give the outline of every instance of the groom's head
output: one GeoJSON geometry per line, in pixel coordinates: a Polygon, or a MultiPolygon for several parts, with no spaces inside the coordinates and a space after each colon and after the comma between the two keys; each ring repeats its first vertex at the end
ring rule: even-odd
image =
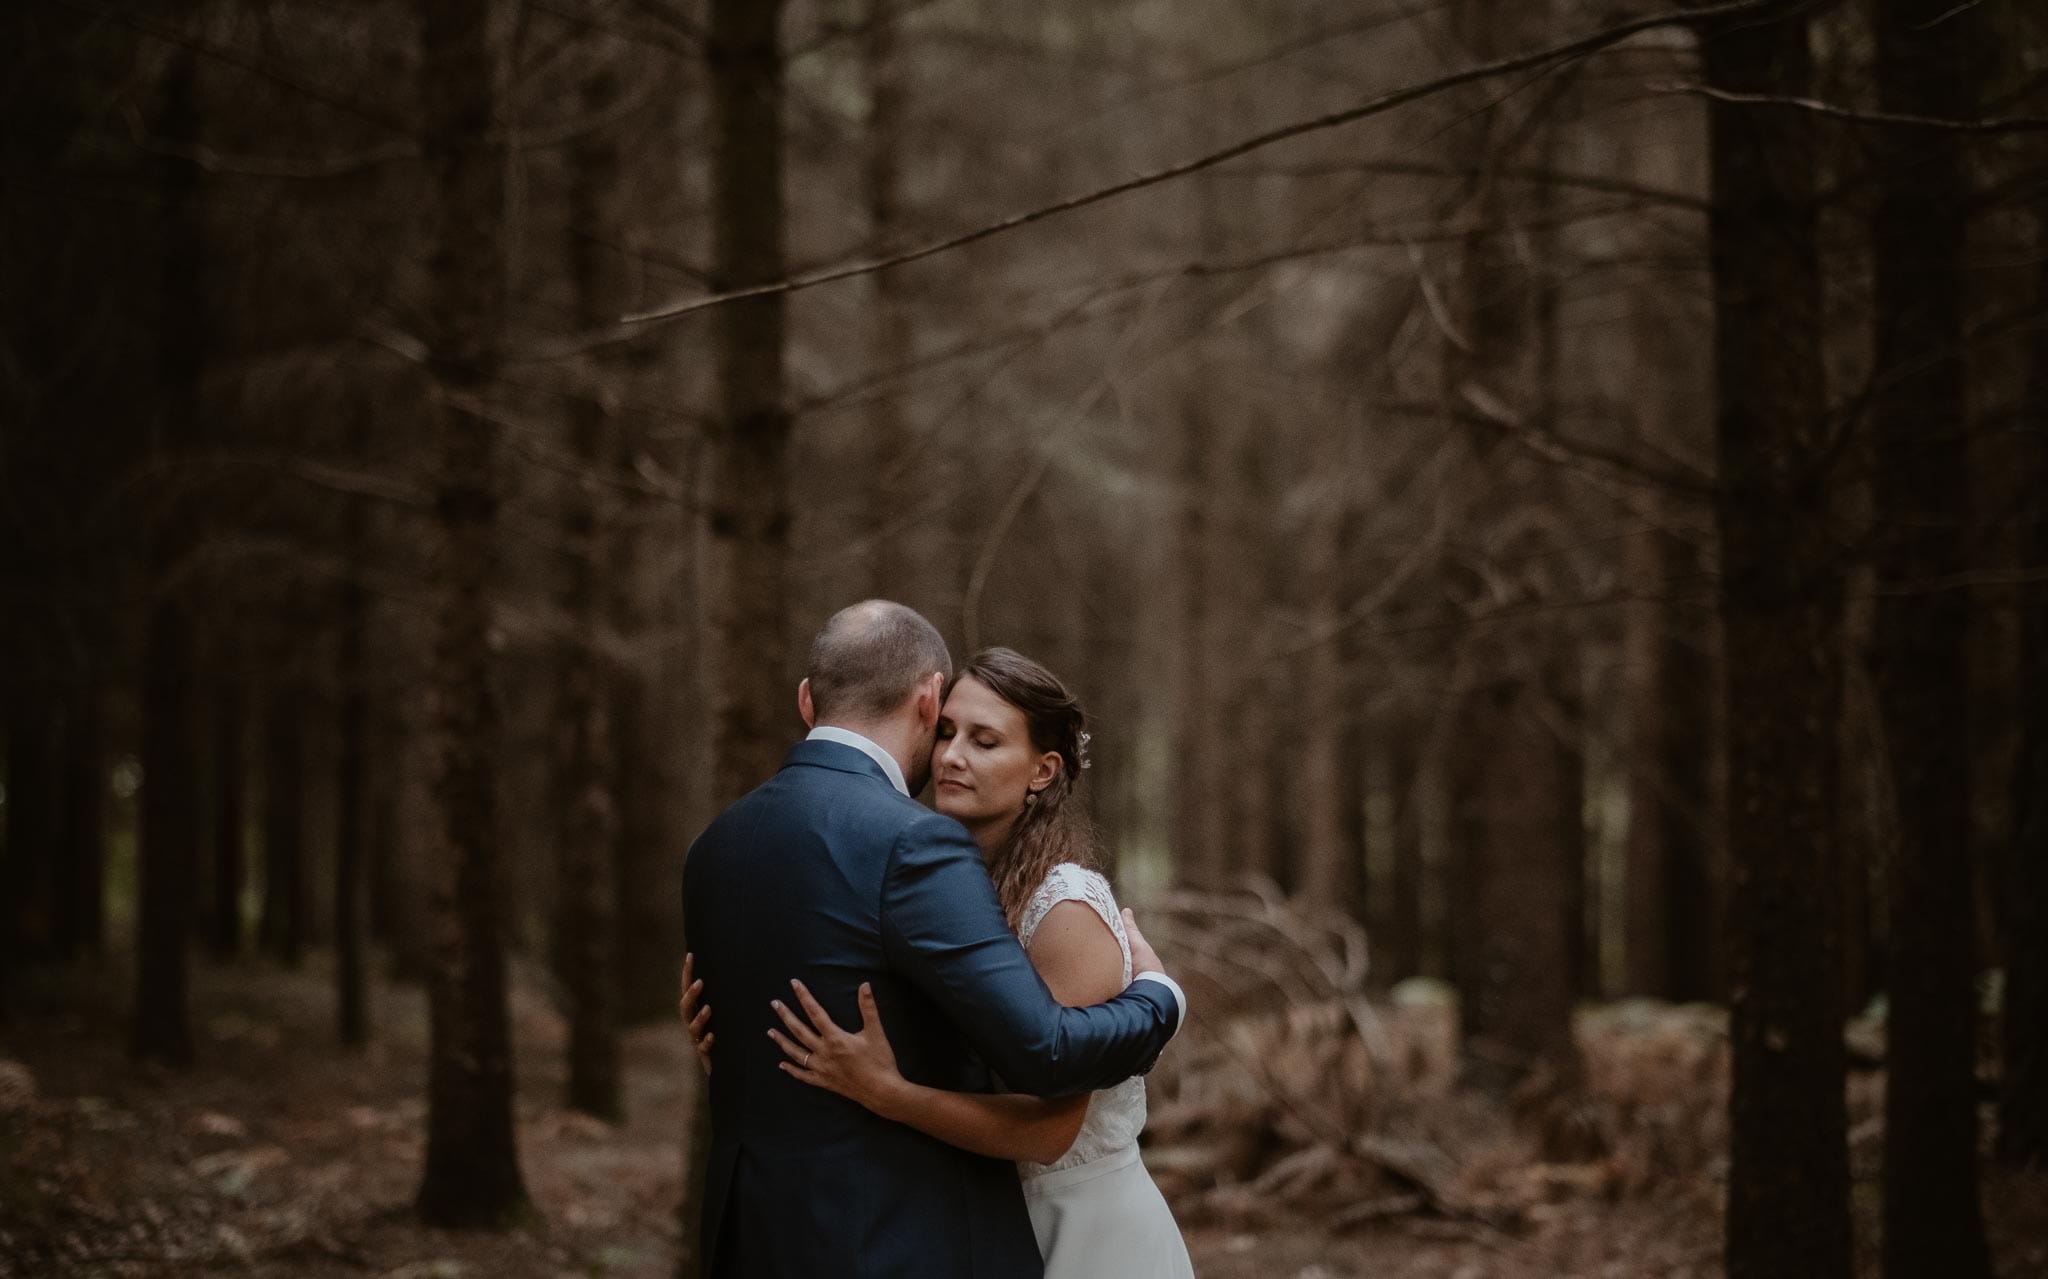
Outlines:
{"type": "Polygon", "coordinates": [[[860,733],[892,753],[904,767],[905,779],[914,795],[929,778],[933,737],[945,685],[952,672],[951,656],[939,632],[918,612],[892,601],[875,599],[854,604],[834,614],[816,636],[810,650],[807,675],[799,689],[799,708],[808,726],[831,725],[860,733]]]}

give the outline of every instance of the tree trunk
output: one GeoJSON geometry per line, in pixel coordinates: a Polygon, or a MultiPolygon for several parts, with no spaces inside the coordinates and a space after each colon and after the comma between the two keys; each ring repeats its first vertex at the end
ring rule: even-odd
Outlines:
{"type": "MultiPolygon", "coordinates": [[[[1482,1088],[1502,1093],[1538,1079],[1559,1088],[1578,1075],[1572,1020],[1582,969],[1586,859],[1583,750],[1566,735],[1579,718],[1579,640],[1566,624],[1547,624],[1538,616],[1507,628],[1480,626],[1474,631],[1474,661],[1486,674],[1471,691],[1462,736],[1453,923],[1467,1077],[1482,1088]]],[[[1556,247],[1541,238],[1533,247],[1508,226],[1524,215],[1543,222],[1550,200],[1547,186],[1533,190],[1527,215],[1511,208],[1498,173],[1532,146],[1540,164],[1553,147],[1554,125],[1504,114],[1490,116],[1473,145],[1479,173],[1458,273],[1457,316],[1470,346],[1447,345],[1443,363],[1445,413],[1457,421],[1503,411],[1541,431],[1553,424],[1557,373],[1556,292],[1544,273],[1556,247]]],[[[1473,469],[1465,482],[1493,501],[1467,499],[1481,564],[1463,566],[1478,585],[1472,597],[1539,607],[1560,591],[1542,564],[1554,557],[1555,523],[1533,513],[1564,507],[1563,477],[1545,462],[1499,450],[1497,430],[1474,432],[1473,469]]],[[[1477,4],[1455,10],[1455,33],[1480,57],[1490,57],[1540,30],[1551,12],[1549,5],[1518,10],[1511,24],[1477,4]]]]}
{"type": "MultiPolygon", "coordinates": [[[[903,297],[903,273],[883,270],[870,276],[871,310],[864,326],[871,376],[889,379],[872,390],[867,408],[867,447],[877,469],[869,497],[869,532],[873,539],[871,588],[874,595],[901,599],[919,567],[912,551],[926,522],[916,518],[906,473],[914,453],[907,410],[908,382],[898,379],[912,357],[912,325],[903,297]]],[[[861,194],[867,215],[871,252],[882,253],[901,236],[901,166],[905,67],[897,42],[898,6],[890,0],[864,0],[861,59],[867,94],[867,114],[863,136],[861,194]]]]}
{"type": "MultiPolygon", "coordinates": [[[[1362,851],[1351,844],[1344,806],[1356,797],[1355,788],[1346,784],[1344,774],[1356,761],[1345,758],[1348,725],[1356,719],[1338,647],[1331,633],[1339,606],[1341,510],[1320,511],[1308,522],[1302,568],[1310,648],[1287,665],[1300,676],[1290,683],[1295,708],[1293,736],[1299,748],[1288,774],[1296,786],[1290,804],[1301,821],[1295,888],[1309,903],[1355,916],[1361,904],[1362,851]]],[[[1321,500],[1335,504],[1335,493],[1320,493],[1321,500]]]]}
{"type": "Polygon", "coordinates": [[[4,889],[4,943],[14,956],[47,960],[57,954],[58,913],[58,843],[62,815],[60,777],[57,767],[61,740],[57,701],[48,684],[37,681],[34,687],[20,688],[10,700],[7,730],[6,833],[4,869],[0,869],[0,889],[4,889]]]}
{"type": "Polygon", "coordinates": [[[1211,505],[1219,500],[1210,480],[1215,444],[1213,405],[1190,398],[1184,406],[1179,439],[1180,461],[1176,496],[1178,551],[1176,561],[1180,577],[1182,666],[1178,718],[1174,837],[1176,878],[1187,884],[1207,889],[1224,888],[1231,879],[1224,842],[1228,796],[1223,792],[1227,774],[1218,765],[1219,730],[1215,641],[1216,584],[1211,569],[1211,505]]]}
{"type": "MultiPolygon", "coordinates": [[[[771,295],[722,307],[716,317],[720,422],[705,495],[713,575],[707,600],[714,612],[712,678],[715,701],[717,795],[727,803],[774,775],[786,746],[794,685],[789,642],[787,564],[791,515],[787,451],[791,422],[785,399],[783,298],[771,295]]],[[[784,276],[782,77],[779,50],[780,0],[713,0],[710,44],[716,123],[714,218],[717,286],[732,290],[784,276]]]]}
{"type": "MultiPolygon", "coordinates": [[[[153,524],[148,559],[152,594],[145,626],[142,687],[142,790],[140,823],[137,969],[130,1048],[133,1055],[187,1065],[193,1056],[188,1005],[188,953],[198,856],[200,790],[194,727],[197,715],[192,624],[173,580],[195,540],[189,514],[175,498],[153,524]]],[[[201,182],[195,165],[176,157],[164,162],[162,313],[159,322],[160,451],[173,455],[197,444],[206,347],[203,332],[206,233],[201,182]]],[[[172,58],[164,82],[161,136],[183,144],[199,141],[199,91],[195,53],[180,50],[172,58]]]]}
{"type": "Polygon", "coordinates": [[[64,955],[101,953],[105,938],[105,803],[107,775],[101,691],[87,677],[71,691],[64,735],[63,825],[60,888],[64,895],[60,944],[64,955]]]}
{"type": "Polygon", "coordinates": [[[1477,688],[1468,712],[1469,742],[1484,745],[1471,798],[1463,875],[1469,910],[1461,913],[1461,1017],[1468,1077],[1481,1087],[1503,1094],[1536,1077],[1561,1082],[1577,1075],[1571,1018],[1577,995],[1583,898],[1574,869],[1583,847],[1583,782],[1579,753],[1560,742],[1538,681],[1511,674],[1477,688]]]}
{"type": "Polygon", "coordinates": [[[335,902],[336,990],[336,1031],[341,1043],[353,1046],[365,1043],[369,1037],[363,915],[365,854],[370,799],[367,782],[368,696],[360,681],[363,677],[363,641],[360,610],[343,630],[343,670],[353,674],[352,686],[345,688],[341,702],[337,759],[335,902]]]}
{"type": "Polygon", "coordinates": [[[421,78],[429,165],[438,198],[429,272],[433,291],[430,320],[437,382],[434,577],[441,598],[431,659],[430,741],[435,754],[431,900],[433,941],[429,986],[431,1033],[427,1150],[416,1208],[430,1225],[501,1226],[525,1210],[527,1199],[515,1139],[513,1050],[508,1003],[497,812],[500,712],[492,685],[492,653],[501,645],[493,620],[497,514],[501,489],[498,428],[481,409],[493,387],[505,314],[505,154],[494,137],[502,68],[497,29],[508,7],[492,0],[444,0],[423,10],[421,78]]]}
{"type": "Polygon", "coordinates": [[[1398,720],[1371,746],[1384,768],[1382,800],[1387,809],[1383,827],[1386,844],[1384,862],[1389,871],[1383,892],[1380,884],[1373,885],[1374,916],[1382,922],[1374,941],[1374,970],[1382,980],[1390,983],[1423,974],[1423,898],[1424,878],[1420,757],[1425,744],[1409,734],[1421,729],[1398,720]]]}
{"type": "Polygon", "coordinates": [[[243,684],[231,675],[217,681],[211,700],[212,776],[213,785],[212,868],[209,885],[208,942],[212,953],[222,960],[240,953],[243,940],[241,910],[245,869],[245,770],[242,747],[244,730],[243,684]]]}
{"type": "Polygon", "coordinates": [[[273,691],[264,721],[264,854],[265,882],[258,940],[266,952],[290,968],[302,962],[306,941],[305,745],[307,698],[302,686],[290,682],[273,691]]]}
{"type": "MultiPolygon", "coordinates": [[[[693,830],[696,816],[679,796],[687,792],[692,763],[677,741],[676,722],[696,717],[664,715],[662,700],[678,694],[640,662],[615,664],[610,692],[616,815],[617,984],[620,1016],[628,1025],[673,1019],[677,1003],[676,961],[683,948],[676,898],[683,851],[674,835],[679,825],[693,830]]],[[[635,592],[637,533],[623,521],[612,539],[613,619],[620,634],[631,634],[645,619],[635,592]]],[[[694,644],[677,655],[674,670],[694,670],[694,644]]],[[[684,582],[678,594],[682,600],[695,602],[694,583],[684,582]]]]}
{"type": "Polygon", "coordinates": [[[1715,684],[1708,609],[1690,600],[1704,576],[1699,550],[1678,534],[1657,529],[1639,538],[1638,588],[1655,601],[1637,606],[1630,664],[1638,682],[1632,699],[1630,810],[1627,864],[1624,880],[1626,933],[1623,949],[1627,992],[1687,1002],[1718,998],[1715,957],[1720,943],[1720,888],[1713,864],[1714,799],[1712,794],[1715,684]]]}
{"type": "MultiPolygon", "coordinates": [[[[1710,107],[1712,193],[1710,260],[1716,300],[1717,439],[1729,770],[1732,1093],[1725,1264],[1732,1279],[1848,1279],[1851,1270],[1835,807],[1836,735],[1840,697],[1840,552],[1830,539],[1815,186],[1814,120],[1806,113],[1717,102],[1710,107]]],[[[1811,73],[1803,6],[1790,3],[1767,18],[1701,33],[1707,83],[1732,92],[1804,97],[1811,73]]]]}
{"type": "MultiPolygon", "coordinates": [[[[1990,1273],[1977,1192],[1975,939],[1968,677],[1970,594],[1942,583],[1968,566],[1969,439],[1963,266],[1969,189],[1957,134],[1887,130],[1875,139],[1880,167],[1874,220],[1876,368],[1888,391],[1874,400],[1876,541],[1879,579],[1875,641],[1879,695],[1897,805],[1899,838],[1891,895],[1883,1256],[1886,1279],[1977,1279],[1990,1273]]],[[[1955,119],[1966,117],[1977,105],[1966,40],[1974,18],[1943,0],[1875,0],[1880,102],[1890,112],[1955,119]]]]}
{"type": "MultiPolygon", "coordinates": [[[[1181,376],[1173,497],[1176,549],[1172,560],[1178,581],[1180,667],[1176,703],[1173,843],[1175,876],[1183,883],[1207,889],[1226,888],[1238,874],[1229,864],[1230,769],[1225,767],[1219,749],[1228,667],[1219,661],[1219,637],[1224,625],[1218,605],[1224,582],[1218,568],[1220,529],[1228,531],[1229,515],[1217,508],[1233,498],[1219,490],[1226,467],[1219,466],[1218,449],[1227,436],[1220,426],[1208,330],[1224,298],[1215,283],[1187,279],[1175,287],[1186,300],[1186,361],[1181,376]]],[[[1207,174],[1194,176],[1191,201],[1195,207],[1194,247],[1203,259],[1225,252],[1227,193],[1207,174]]]]}
{"type": "MultiPolygon", "coordinates": [[[[1839,732],[1838,830],[1842,849],[1840,861],[1844,1006],[1851,1016],[1868,1007],[1884,984],[1889,920],[1886,913],[1897,842],[1897,825],[1890,807],[1889,760],[1885,751],[1883,718],[1871,675],[1876,582],[1872,564],[1850,564],[1844,578],[1846,601],[1843,617],[1843,714],[1839,732]]],[[[1870,528],[1867,511],[1844,531],[1853,536],[1868,537],[1870,528]]],[[[1871,457],[1863,451],[1854,470],[1867,472],[1871,457]]],[[[1868,492],[1868,483],[1848,482],[1868,492]]],[[[1837,507],[1854,508],[1845,500],[1837,507]]]]}
{"type": "MultiPolygon", "coordinates": [[[[2022,663],[2017,703],[2021,740],[2013,781],[2011,863],[2005,901],[2006,972],[1998,1135],[1999,1157],[2015,1164],[2048,1165],[2048,666],[2039,657],[2048,651],[2048,583],[2034,582],[2021,589],[2022,654],[2034,655],[2022,663]]],[[[2021,429],[2026,443],[2028,499],[2020,521],[2020,563],[2033,566],[2048,564],[2048,324],[2032,328],[2029,379],[2021,429]]],[[[2036,303],[2048,308],[2048,253],[2042,254],[2036,303]]],[[[2037,246],[2048,246],[2048,206],[2042,207],[2037,225],[2037,246]]]]}
{"type": "MultiPolygon", "coordinates": [[[[706,667],[712,697],[714,802],[727,805],[774,774],[785,750],[795,682],[788,633],[789,590],[787,568],[791,514],[787,451],[791,420],[786,401],[783,297],[775,294],[727,305],[715,315],[719,413],[703,494],[708,540],[706,599],[712,618],[706,667]]],[[[711,0],[708,55],[714,104],[713,220],[716,286],[729,289],[780,279],[785,273],[784,152],[780,26],[783,0],[711,0]]],[[[687,1224],[679,1262],[684,1272],[700,1264],[697,1229],[708,1143],[708,1110],[699,1104],[689,1145],[690,1171],[680,1218],[687,1224]]]]}
{"type": "MultiPolygon", "coordinates": [[[[618,859],[608,661],[601,652],[609,566],[605,553],[610,518],[600,501],[602,473],[618,452],[614,427],[602,406],[580,401],[572,411],[572,449],[586,478],[567,487],[564,536],[571,563],[562,604],[570,632],[564,650],[557,770],[565,801],[557,880],[563,973],[569,1001],[568,1105],[609,1121],[622,1114],[622,1070],[615,949],[618,859]]],[[[618,181],[616,146],[602,130],[587,135],[572,152],[571,235],[569,253],[581,324],[597,330],[623,309],[610,261],[591,234],[614,225],[609,193],[618,181]]],[[[609,68],[592,76],[582,88],[582,110],[593,119],[612,109],[620,86],[609,68]]]]}
{"type": "MultiPolygon", "coordinates": [[[[364,937],[365,867],[372,800],[368,774],[370,710],[368,646],[369,599],[362,577],[367,568],[367,510],[363,498],[350,498],[344,514],[344,560],[350,575],[340,588],[338,672],[340,706],[336,760],[336,841],[334,874],[336,977],[336,1031],[341,1044],[352,1046],[364,1044],[369,1036],[364,937]]],[[[350,425],[350,454],[360,460],[368,457],[368,420],[365,410],[357,409],[350,425]]]]}

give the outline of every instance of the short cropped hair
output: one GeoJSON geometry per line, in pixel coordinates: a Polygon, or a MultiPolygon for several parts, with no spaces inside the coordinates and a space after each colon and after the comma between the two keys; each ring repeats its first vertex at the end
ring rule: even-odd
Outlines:
{"type": "Polygon", "coordinates": [[[936,672],[950,680],[953,665],[945,641],[933,625],[915,610],[889,600],[871,599],[846,607],[833,615],[815,637],[810,650],[807,674],[815,719],[863,721],[882,717],[901,705],[921,681],[936,672]]]}

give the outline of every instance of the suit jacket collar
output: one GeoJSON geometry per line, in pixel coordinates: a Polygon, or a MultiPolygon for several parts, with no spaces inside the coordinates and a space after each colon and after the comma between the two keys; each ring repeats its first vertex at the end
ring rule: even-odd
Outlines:
{"type": "Polygon", "coordinates": [[[894,791],[895,785],[880,764],[856,747],[829,740],[805,740],[795,744],[786,756],[784,767],[800,765],[826,768],[872,779],[894,791]]]}

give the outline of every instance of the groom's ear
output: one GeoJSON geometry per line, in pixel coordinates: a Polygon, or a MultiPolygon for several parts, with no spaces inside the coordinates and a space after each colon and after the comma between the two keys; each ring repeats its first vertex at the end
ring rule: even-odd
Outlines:
{"type": "Polygon", "coordinates": [[[921,728],[929,730],[935,728],[942,704],[944,678],[942,674],[934,672],[931,676],[927,677],[920,686],[917,697],[916,708],[921,728]]]}
{"type": "Polygon", "coordinates": [[[808,677],[800,682],[798,690],[797,703],[800,714],[807,728],[815,728],[816,724],[815,710],[808,677]]]}

